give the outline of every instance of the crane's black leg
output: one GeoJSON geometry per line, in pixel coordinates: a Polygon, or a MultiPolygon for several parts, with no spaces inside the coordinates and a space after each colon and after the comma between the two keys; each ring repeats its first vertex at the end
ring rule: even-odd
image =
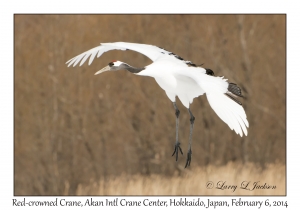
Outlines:
{"type": "Polygon", "coordinates": [[[191,150],[192,139],[192,135],[194,124],[195,118],[192,113],[190,109],[188,109],[190,116],[190,127],[189,142],[187,157],[187,159],[186,163],[185,168],[188,166],[190,166],[191,160],[192,151],[191,150]]]}
{"type": "Polygon", "coordinates": [[[176,121],[176,139],[175,148],[173,153],[172,155],[173,157],[175,153],[176,155],[176,162],[178,159],[178,150],[180,150],[181,154],[183,154],[182,150],[180,146],[180,144],[178,138],[178,134],[179,118],[180,112],[177,107],[176,102],[173,102],[173,105],[175,109],[176,121]]]}

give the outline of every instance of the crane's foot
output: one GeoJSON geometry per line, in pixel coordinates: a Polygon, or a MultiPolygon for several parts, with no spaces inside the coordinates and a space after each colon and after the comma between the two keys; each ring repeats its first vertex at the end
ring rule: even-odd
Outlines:
{"type": "Polygon", "coordinates": [[[172,155],[173,157],[175,153],[176,155],[176,162],[178,159],[178,151],[179,149],[181,153],[183,156],[182,148],[181,150],[180,144],[178,141],[175,145],[175,148],[173,154],[172,155]]]}
{"type": "Polygon", "coordinates": [[[189,149],[187,155],[187,159],[186,163],[185,168],[188,166],[190,166],[191,161],[191,157],[192,153],[191,149],[189,149]]]}

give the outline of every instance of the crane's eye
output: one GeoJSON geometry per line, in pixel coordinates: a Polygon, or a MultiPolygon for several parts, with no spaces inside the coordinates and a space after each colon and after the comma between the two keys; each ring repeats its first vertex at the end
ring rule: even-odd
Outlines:
{"type": "Polygon", "coordinates": [[[114,65],[114,64],[115,63],[111,62],[108,64],[110,67],[114,65]]]}

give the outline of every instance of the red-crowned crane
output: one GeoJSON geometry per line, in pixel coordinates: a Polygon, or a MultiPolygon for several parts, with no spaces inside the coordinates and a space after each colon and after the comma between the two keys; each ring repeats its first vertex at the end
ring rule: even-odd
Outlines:
{"type": "Polygon", "coordinates": [[[178,151],[182,152],[178,138],[179,112],[176,103],[176,95],[188,110],[190,117],[190,124],[189,143],[185,168],[190,165],[192,152],[191,148],[193,127],[195,118],[192,113],[189,107],[195,97],[206,94],[208,101],[215,113],[233,130],[242,137],[243,133],[247,135],[247,127],[249,127],[246,115],[241,103],[236,98],[237,96],[242,97],[241,89],[234,83],[230,83],[222,77],[216,77],[211,69],[206,69],[196,65],[190,61],[186,61],[179,56],[162,48],[151,45],[143,44],[119,42],[113,43],[103,43],[99,46],[85,52],[67,61],[68,66],[72,65],[75,66],[80,62],[80,67],[90,56],[89,63],[90,66],[96,55],[99,57],[105,52],[112,50],[132,50],[141,53],[149,58],[154,62],[147,66],[139,68],[134,67],[124,62],[114,60],[102,69],[95,73],[95,75],[108,71],[126,70],[136,75],[153,77],[161,88],[165,91],[167,96],[172,102],[175,109],[176,121],[176,137],[175,148],[172,156],[176,153],[176,162],[178,158],[178,151]]]}

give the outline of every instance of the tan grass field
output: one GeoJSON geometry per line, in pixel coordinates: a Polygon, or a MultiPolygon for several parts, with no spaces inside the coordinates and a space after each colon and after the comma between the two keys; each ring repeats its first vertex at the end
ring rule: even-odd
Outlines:
{"type": "MultiPolygon", "coordinates": [[[[77,195],[286,195],[285,166],[281,164],[276,164],[268,165],[264,170],[252,164],[248,164],[244,165],[235,163],[230,163],[226,165],[218,167],[214,166],[200,167],[190,170],[183,170],[185,175],[175,175],[171,177],[167,177],[162,175],[152,175],[148,176],[140,175],[136,175],[132,176],[124,174],[105,180],[93,181],[88,185],[79,185],[76,192],[77,195]],[[252,190],[254,186],[254,182],[258,182],[256,189],[252,190]],[[265,189],[257,189],[258,185],[265,189]],[[241,189],[242,186],[247,189],[241,189]],[[266,189],[269,185],[270,189],[266,189]],[[248,186],[245,185],[249,182],[248,186]]],[[[65,186],[65,192],[68,192],[68,184],[66,181],[65,186]]]]}

